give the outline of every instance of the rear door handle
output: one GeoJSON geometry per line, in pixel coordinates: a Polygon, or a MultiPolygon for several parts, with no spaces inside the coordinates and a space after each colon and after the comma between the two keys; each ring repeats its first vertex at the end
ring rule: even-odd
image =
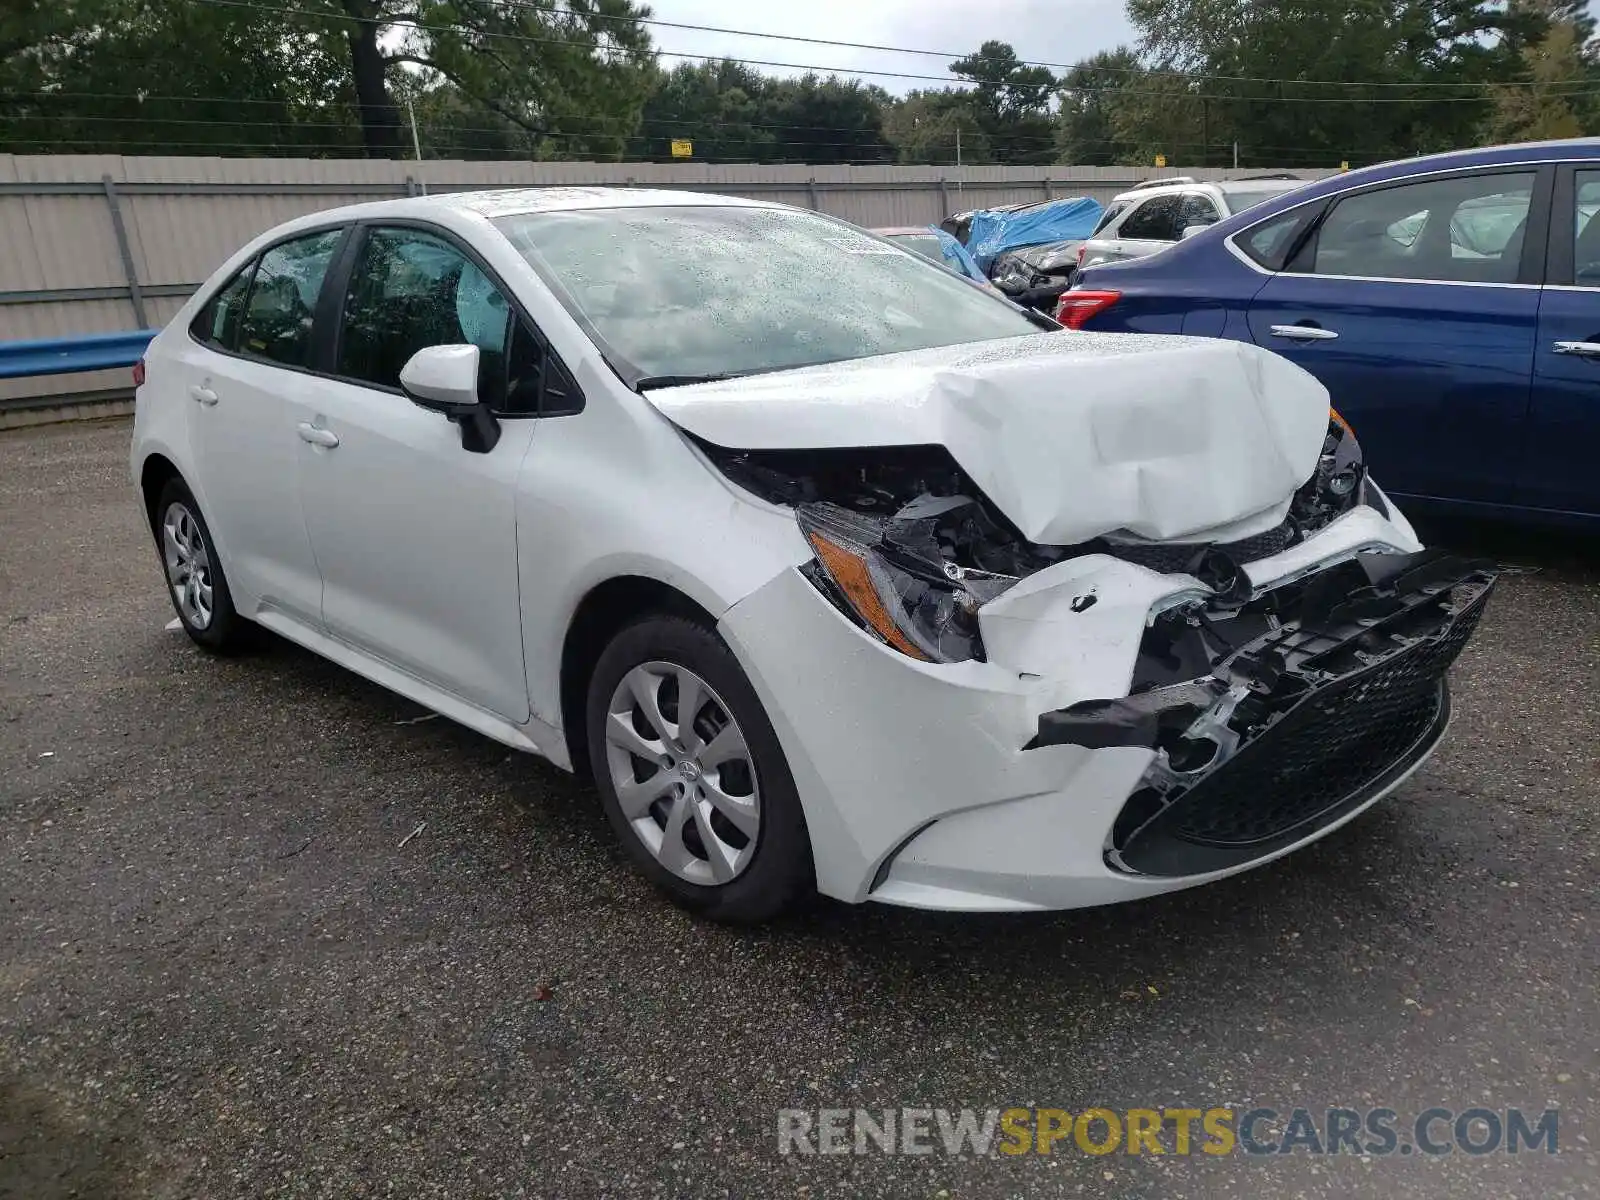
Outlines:
{"type": "Polygon", "coordinates": [[[1272,325],[1269,330],[1273,336],[1298,341],[1320,341],[1337,339],[1339,335],[1334,331],[1314,326],[1300,325],[1272,325]]]}
{"type": "Polygon", "coordinates": [[[206,407],[217,405],[219,399],[218,394],[208,386],[198,384],[190,386],[189,391],[190,398],[206,407]]]}
{"type": "Polygon", "coordinates": [[[300,422],[297,426],[297,432],[301,439],[313,445],[329,448],[334,448],[340,445],[340,439],[333,431],[319,427],[309,422],[300,422]]]}
{"type": "Polygon", "coordinates": [[[1600,343],[1588,341],[1558,341],[1553,344],[1554,352],[1558,354],[1572,355],[1591,358],[1600,358],[1600,343]]]}

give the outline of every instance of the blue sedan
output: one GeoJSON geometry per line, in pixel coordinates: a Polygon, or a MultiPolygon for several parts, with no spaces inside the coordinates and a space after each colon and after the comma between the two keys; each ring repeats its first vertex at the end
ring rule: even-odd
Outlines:
{"type": "Polygon", "coordinates": [[[1485,148],[1386,164],[1323,179],[1208,227],[1180,231],[1181,242],[1150,258],[1084,270],[1057,315],[1072,328],[1190,334],[1251,341],[1278,351],[1318,376],[1356,430],[1376,477],[1402,502],[1475,514],[1600,526],[1600,220],[1600,139],[1485,148]]]}

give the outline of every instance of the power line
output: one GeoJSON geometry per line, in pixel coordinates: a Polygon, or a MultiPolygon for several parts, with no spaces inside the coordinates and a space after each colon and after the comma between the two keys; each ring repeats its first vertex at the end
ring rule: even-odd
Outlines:
{"type": "MultiPolygon", "coordinates": [[[[425,23],[418,21],[339,15],[256,3],[251,0],[194,0],[202,4],[325,21],[350,22],[419,30],[423,32],[464,34],[470,38],[494,39],[523,44],[556,45],[592,50],[616,48],[585,41],[425,23]]],[[[705,62],[730,61],[771,68],[945,83],[953,82],[949,76],[855,68],[847,69],[822,65],[699,54],[659,47],[650,52],[664,56],[705,62]]],[[[1184,99],[1282,103],[1399,104],[1481,103],[1482,95],[1420,98],[1328,97],[1279,96],[1245,97],[1213,93],[1188,93],[1184,99]]],[[[1095,93],[1112,91],[1119,95],[1144,95],[1173,98],[1170,93],[1121,87],[1109,88],[1063,87],[1058,83],[1060,90],[1095,93]]],[[[970,83],[1003,86],[1008,80],[961,77],[970,83]]],[[[1304,82],[1308,86],[1321,86],[1330,81],[1275,80],[1270,82],[1291,86],[1304,82]]],[[[1598,94],[1594,92],[1552,93],[1569,97],[1598,94]]],[[[1504,85],[1464,84],[1454,86],[1473,87],[1504,85]]]]}
{"type": "MultiPolygon", "coordinates": [[[[26,122],[86,122],[122,125],[175,125],[207,128],[346,129],[359,136],[359,121],[326,121],[291,119],[279,121],[257,121],[228,118],[183,118],[144,116],[116,116],[71,113],[60,117],[41,113],[14,118],[26,122]]],[[[673,121],[664,124],[780,132],[810,131],[826,133],[882,133],[875,127],[758,125],[734,122],[673,121]]],[[[721,139],[770,146],[851,147],[859,149],[896,150],[892,144],[859,139],[837,141],[740,138],[736,135],[721,139]]],[[[420,123],[425,131],[431,128],[453,135],[465,133],[524,134],[513,125],[492,126],[459,124],[450,119],[424,118],[420,123]]],[[[1251,142],[1251,149],[1327,155],[1341,161],[1349,156],[1342,151],[1313,149],[1300,145],[1273,145],[1251,142]]],[[[1231,139],[1208,140],[1163,139],[1162,148],[1187,147],[1221,149],[1231,146],[1231,139]]],[[[1004,139],[1009,146],[1055,144],[1055,135],[1011,135],[1004,139]]],[[[1121,146],[1129,144],[1130,138],[1073,138],[1075,145],[1121,146]]],[[[105,100],[137,100],[142,98],[111,93],[45,93],[51,96],[75,95],[105,100]]],[[[663,140],[662,135],[636,131],[618,135],[629,143],[663,140]]],[[[565,139],[604,135],[548,131],[525,136],[565,139]]],[[[619,118],[576,116],[566,119],[579,123],[615,123],[619,118]]],[[[228,102],[219,97],[174,97],[167,98],[197,103],[228,102]]],[[[251,103],[279,103],[274,101],[255,101],[251,103]]]]}
{"type": "MultiPolygon", "coordinates": [[[[202,105],[224,105],[245,104],[290,107],[291,101],[242,98],[181,96],[80,92],[31,91],[0,91],[0,96],[25,96],[40,99],[86,99],[141,103],[182,103],[202,105]]],[[[654,124],[698,129],[709,128],[754,129],[759,130],[882,133],[880,126],[827,126],[796,124],[771,124],[730,121],[704,121],[691,118],[653,119],[654,124]]],[[[633,129],[633,123],[624,118],[587,115],[573,115],[559,120],[626,125],[633,129]]],[[[507,127],[480,127],[487,132],[504,131],[507,127]]],[[[155,118],[115,118],[132,121],[159,120],[155,118]]],[[[220,123],[239,124],[227,118],[220,123]]],[[[294,120],[294,124],[316,124],[294,120]]],[[[103,118],[75,117],[72,119],[99,119],[103,118]]],[[[312,111],[328,111],[321,107],[312,111]]],[[[1048,138],[1030,140],[1053,140],[1048,138]]]]}
{"type": "MultiPolygon", "coordinates": [[[[1391,81],[1313,80],[1235,75],[1218,75],[1179,70],[1175,68],[1115,67],[1087,62],[1069,63],[1019,59],[1018,66],[1068,70],[1083,69],[1111,73],[1140,75],[1151,74],[1204,81],[1291,84],[1313,86],[1424,88],[1450,88],[1514,86],[1539,86],[1533,82],[1510,83],[1421,81],[1414,83],[1391,81]]],[[[961,53],[838,40],[661,20],[592,13],[588,19],[628,23],[700,32],[707,32],[767,40],[775,40],[899,54],[960,60],[971,56],[972,52],[961,53]]],[[[537,11],[549,11],[526,0],[501,0],[507,7],[537,11]]]]}

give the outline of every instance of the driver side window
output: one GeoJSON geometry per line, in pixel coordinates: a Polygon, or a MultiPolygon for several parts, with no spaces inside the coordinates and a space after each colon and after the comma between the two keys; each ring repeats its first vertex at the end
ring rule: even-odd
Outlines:
{"type": "Polygon", "coordinates": [[[505,399],[506,355],[512,311],[504,296],[462,252],[445,240],[420,230],[405,228],[374,228],[367,233],[350,278],[337,354],[337,374],[388,389],[399,389],[401,370],[418,350],[437,345],[474,344],[480,349],[479,396],[497,409],[505,399]]]}
{"type": "Polygon", "coordinates": [[[418,350],[437,345],[472,344],[480,351],[478,395],[496,414],[508,416],[557,415],[581,411],[582,398],[574,382],[539,333],[522,320],[498,286],[461,249],[440,236],[419,229],[375,227],[367,231],[349,279],[336,357],[337,376],[398,392],[401,370],[418,350]]]}
{"type": "Polygon", "coordinates": [[[582,411],[583,395],[542,334],[520,318],[506,295],[460,247],[425,229],[367,229],[347,286],[333,373],[344,379],[399,392],[401,371],[416,352],[430,346],[478,346],[478,397],[500,416],[561,416],[582,411]]]}

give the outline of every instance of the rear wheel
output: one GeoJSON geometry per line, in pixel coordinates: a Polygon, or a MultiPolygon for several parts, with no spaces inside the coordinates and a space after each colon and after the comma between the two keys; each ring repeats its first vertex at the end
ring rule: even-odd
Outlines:
{"type": "Polygon", "coordinates": [[[736,659],[714,632],[682,617],[649,617],[621,631],[600,658],[589,686],[587,725],[591,765],[609,821],[631,855],[651,881],[681,905],[718,920],[749,924],[768,919],[806,897],[815,886],[810,846],[794,783],[771,724],[736,659]]]}
{"type": "Polygon", "coordinates": [[[206,649],[223,654],[244,647],[251,627],[234,609],[228,584],[209,530],[189,489],[176,477],[164,485],[154,512],[154,531],[175,611],[189,637],[206,649]]]}

